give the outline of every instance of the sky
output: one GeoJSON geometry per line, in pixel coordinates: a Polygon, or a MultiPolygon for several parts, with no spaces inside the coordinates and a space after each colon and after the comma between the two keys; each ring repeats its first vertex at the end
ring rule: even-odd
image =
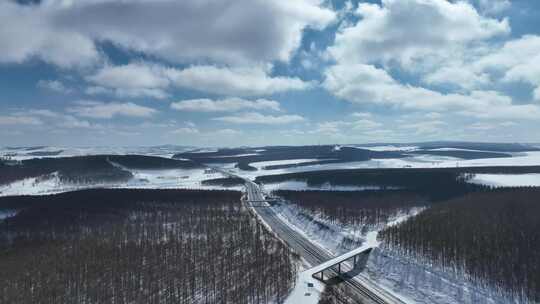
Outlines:
{"type": "Polygon", "coordinates": [[[442,140],[505,142],[540,142],[540,0],[387,0],[373,1],[325,0],[0,0],[0,146],[50,145],[55,146],[143,146],[167,144],[205,146],[242,146],[364,143],[375,142],[412,142],[442,140]]]}

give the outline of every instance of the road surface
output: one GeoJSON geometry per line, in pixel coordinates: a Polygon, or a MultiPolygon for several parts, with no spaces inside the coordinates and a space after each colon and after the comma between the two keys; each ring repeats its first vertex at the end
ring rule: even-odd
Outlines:
{"type": "MultiPolygon", "coordinates": [[[[320,264],[333,258],[331,253],[313,243],[301,234],[282,221],[273,210],[265,201],[264,196],[258,185],[250,181],[246,180],[247,201],[254,210],[270,228],[310,265],[315,266],[320,264]]],[[[361,303],[368,304],[376,303],[377,304],[403,304],[405,303],[387,291],[381,288],[365,277],[359,275],[342,283],[346,285],[351,292],[350,296],[361,303]]]]}

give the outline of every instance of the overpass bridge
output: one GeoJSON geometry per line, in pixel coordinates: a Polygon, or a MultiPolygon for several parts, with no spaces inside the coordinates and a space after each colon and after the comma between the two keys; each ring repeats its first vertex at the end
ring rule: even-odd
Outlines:
{"type": "Polygon", "coordinates": [[[313,278],[318,280],[327,285],[336,284],[351,279],[363,271],[366,265],[369,255],[373,248],[369,247],[361,247],[334,258],[316,266],[308,270],[313,278]]]}

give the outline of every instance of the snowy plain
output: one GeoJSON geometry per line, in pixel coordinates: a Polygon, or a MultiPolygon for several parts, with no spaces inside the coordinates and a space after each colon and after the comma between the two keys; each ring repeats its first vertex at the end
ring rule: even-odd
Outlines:
{"type": "Polygon", "coordinates": [[[218,172],[208,172],[203,168],[198,169],[175,169],[153,170],[135,170],[127,169],[133,174],[133,178],[126,182],[108,183],[66,183],[61,181],[57,173],[35,178],[29,178],[21,180],[5,185],[0,185],[0,196],[29,195],[44,195],[62,193],[77,190],[97,188],[119,188],[142,189],[196,189],[217,190],[221,189],[236,190],[242,190],[243,186],[227,187],[202,185],[202,181],[209,179],[222,178],[226,176],[218,172]]]}
{"type": "Polygon", "coordinates": [[[534,174],[475,174],[473,178],[467,182],[478,184],[487,185],[495,187],[515,187],[526,186],[540,187],[540,174],[534,174]]]}
{"type": "Polygon", "coordinates": [[[0,156],[8,156],[13,160],[24,160],[36,158],[53,158],[78,156],[97,155],[119,155],[134,154],[152,156],[158,156],[170,158],[175,154],[188,151],[193,149],[192,147],[165,145],[166,146],[143,147],[102,147],[98,146],[94,147],[71,147],[57,146],[31,147],[0,147],[0,156]]]}

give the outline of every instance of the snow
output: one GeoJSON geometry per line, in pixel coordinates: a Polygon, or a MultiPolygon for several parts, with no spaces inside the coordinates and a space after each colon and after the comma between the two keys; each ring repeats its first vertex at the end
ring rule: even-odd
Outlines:
{"type": "MultiPolygon", "coordinates": [[[[358,191],[375,190],[379,190],[382,188],[378,186],[368,186],[370,185],[362,186],[351,186],[333,185],[329,183],[326,183],[320,186],[308,186],[306,181],[297,181],[292,180],[276,183],[268,183],[263,185],[264,190],[269,192],[277,190],[296,190],[294,191],[303,190],[313,190],[336,191],[358,191]]],[[[387,186],[386,190],[389,190],[387,186]]],[[[394,189],[399,189],[397,188],[391,188],[394,189]]]]}
{"type": "Polygon", "coordinates": [[[406,299],[410,299],[409,303],[428,304],[494,304],[513,303],[510,298],[499,295],[494,291],[486,288],[481,288],[468,283],[464,277],[451,275],[435,268],[428,261],[420,262],[416,262],[401,255],[390,252],[384,249],[377,248],[371,252],[366,265],[366,270],[362,275],[381,286],[392,290],[406,299]]]}
{"type": "Polygon", "coordinates": [[[217,156],[213,156],[210,158],[230,158],[239,157],[252,156],[256,156],[261,154],[255,153],[246,153],[244,154],[229,155],[217,156]]]}
{"type": "Polygon", "coordinates": [[[0,210],[0,221],[5,220],[3,219],[9,218],[14,216],[19,212],[15,210],[0,210]]]}
{"type": "Polygon", "coordinates": [[[492,158],[465,160],[455,158],[433,157],[426,155],[422,155],[409,158],[399,159],[383,159],[379,160],[381,167],[390,168],[397,168],[409,166],[415,168],[436,168],[461,167],[501,166],[540,166],[540,151],[530,151],[532,152],[512,153],[512,157],[492,158]]]}
{"type": "Polygon", "coordinates": [[[324,284],[317,280],[312,277],[313,272],[309,270],[299,272],[296,282],[295,287],[287,298],[284,303],[287,304],[317,304],[319,301],[321,293],[324,291],[324,284]],[[308,283],[313,284],[313,287],[308,287],[308,283]]]}
{"type": "MultiPolygon", "coordinates": [[[[421,212],[424,208],[415,208],[409,211],[396,214],[386,225],[367,232],[363,234],[361,227],[349,227],[342,225],[329,225],[329,229],[322,229],[315,223],[300,214],[305,211],[296,206],[284,204],[272,207],[287,224],[315,243],[334,254],[342,254],[351,249],[356,251],[368,248],[376,248],[370,253],[365,270],[355,278],[362,280],[368,280],[391,292],[407,303],[432,304],[495,304],[511,303],[510,297],[501,292],[469,283],[465,276],[450,274],[439,269],[427,261],[415,261],[381,247],[381,245],[377,239],[378,232],[388,226],[396,225],[421,212]],[[361,249],[347,248],[339,244],[345,236],[354,236],[363,242],[361,249]]],[[[314,268],[303,272],[301,280],[309,280],[311,274],[320,268],[314,268]]],[[[302,303],[301,291],[295,291],[296,302],[291,301],[286,303],[302,303]]],[[[314,214],[313,217],[318,221],[328,224],[321,215],[314,214]]],[[[298,288],[306,288],[302,286],[298,288]]]]}
{"type": "MultiPolygon", "coordinates": [[[[366,161],[360,161],[311,165],[296,167],[268,170],[263,167],[273,165],[304,163],[314,161],[318,159],[303,159],[256,162],[251,164],[259,169],[256,171],[244,171],[234,167],[237,164],[215,164],[228,172],[253,180],[258,176],[317,171],[324,170],[355,169],[384,168],[442,168],[465,167],[500,166],[540,166],[540,151],[530,151],[532,152],[511,153],[512,157],[466,160],[459,158],[444,156],[419,154],[404,158],[380,159],[374,159],[366,161]]],[[[301,184],[292,184],[282,185],[285,187],[299,187],[304,188],[301,184]]]]}
{"type": "MultiPolygon", "coordinates": [[[[219,172],[215,171],[211,173],[205,172],[205,169],[197,169],[177,169],[155,170],[130,170],[135,177],[121,187],[128,188],[142,188],[165,189],[224,189],[224,187],[216,186],[210,186],[202,185],[202,181],[210,179],[223,178],[227,176],[219,172]]],[[[226,189],[242,190],[244,186],[236,186],[234,187],[227,187],[226,189]]]]}
{"type": "Polygon", "coordinates": [[[418,149],[420,147],[416,146],[404,146],[386,145],[382,145],[380,146],[354,146],[354,148],[365,149],[373,151],[383,152],[384,151],[414,151],[418,149]]]}
{"type": "Polygon", "coordinates": [[[283,165],[298,164],[312,162],[317,161],[321,161],[324,159],[290,159],[288,160],[282,160],[268,161],[254,162],[250,164],[250,165],[259,169],[261,169],[268,166],[283,165]]]}
{"type": "MultiPolygon", "coordinates": [[[[335,263],[338,259],[342,260],[361,252],[379,245],[377,238],[378,231],[385,227],[363,233],[361,227],[345,227],[341,225],[332,224],[324,220],[321,215],[311,214],[316,220],[310,220],[301,215],[306,211],[296,205],[286,204],[279,204],[272,207],[280,219],[293,229],[323,249],[333,255],[342,254],[339,258],[328,261],[320,265],[312,265],[313,267],[300,273],[297,279],[297,284],[288,299],[284,302],[288,304],[307,303],[318,303],[319,296],[325,287],[320,282],[312,278],[312,274],[335,263]],[[346,237],[362,243],[361,247],[352,245],[346,246],[342,245],[346,237]],[[314,288],[308,288],[307,286],[307,282],[314,283],[314,288]],[[323,223],[326,227],[322,228],[318,223],[323,223]],[[308,292],[311,296],[305,296],[308,292]]],[[[424,209],[419,207],[413,208],[407,212],[398,212],[387,225],[395,225],[420,212],[424,209]]],[[[406,299],[406,303],[415,303],[406,299]]]]}
{"type": "Polygon", "coordinates": [[[198,189],[215,190],[224,189],[241,191],[244,186],[227,187],[202,185],[202,181],[209,179],[220,178],[226,177],[220,172],[209,173],[205,172],[204,168],[196,169],[175,169],[153,170],[129,170],[133,174],[133,178],[126,182],[77,184],[62,182],[56,172],[50,175],[33,178],[29,178],[0,186],[0,196],[31,195],[43,195],[54,194],[84,189],[101,188],[117,188],[140,189],[198,189]]]}
{"type": "Polygon", "coordinates": [[[151,156],[172,157],[175,153],[185,152],[193,148],[192,147],[174,146],[139,147],[74,147],[52,146],[48,146],[29,150],[29,148],[22,147],[18,148],[0,148],[0,156],[10,156],[11,159],[16,160],[24,160],[36,158],[53,158],[79,156],[108,154],[117,155],[134,154],[151,156]],[[56,152],[61,150],[61,153],[54,155],[49,155],[39,156],[31,155],[28,153],[43,152],[56,152]]]}
{"type": "MultiPolygon", "coordinates": [[[[472,149],[454,148],[435,148],[431,149],[426,149],[426,151],[458,151],[475,152],[493,152],[495,151],[484,150],[472,149]]],[[[504,153],[503,151],[502,153],[504,153]]]]}
{"type": "Polygon", "coordinates": [[[540,186],[540,174],[532,173],[534,174],[475,174],[473,179],[469,180],[470,183],[486,185],[497,187],[511,187],[532,186],[536,187],[540,186]]]}
{"type": "MultiPolygon", "coordinates": [[[[375,227],[375,230],[366,232],[364,227],[352,226],[346,226],[328,221],[322,214],[314,214],[296,205],[287,203],[278,203],[272,207],[279,218],[293,229],[332,254],[342,254],[351,250],[358,248],[360,244],[374,247],[378,245],[377,236],[377,232],[386,226],[375,227]]],[[[422,211],[424,207],[417,207],[407,210],[396,210],[395,216],[392,216],[388,224],[394,225],[422,211]]]]}
{"type": "Polygon", "coordinates": [[[331,259],[308,270],[312,274],[319,272],[330,267],[331,266],[343,261],[347,260],[358,254],[363,252],[374,247],[366,245],[357,248],[338,256],[331,259]]]}

